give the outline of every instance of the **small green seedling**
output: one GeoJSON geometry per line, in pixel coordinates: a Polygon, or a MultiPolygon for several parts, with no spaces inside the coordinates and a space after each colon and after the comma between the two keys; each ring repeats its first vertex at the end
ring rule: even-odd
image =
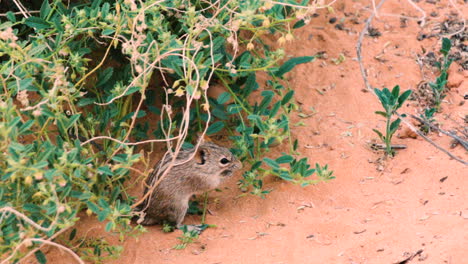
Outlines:
{"type": "Polygon", "coordinates": [[[172,225],[168,223],[163,223],[162,230],[165,233],[169,233],[174,231],[175,229],[176,228],[172,225]]]}
{"type": "Polygon", "coordinates": [[[385,136],[379,131],[373,128],[373,131],[377,133],[380,139],[384,142],[386,147],[385,150],[387,155],[392,157],[394,154],[391,144],[391,140],[394,134],[400,125],[401,120],[402,119],[398,118],[392,122],[392,117],[410,95],[412,90],[407,90],[400,95],[400,88],[397,84],[391,91],[387,88],[383,88],[382,90],[374,89],[376,95],[377,95],[385,110],[386,111],[376,111],[375,113],[382,116],[386,118],[386,125],[385,136]]]}
{"type": "MultiPolygon", "coordinates": [[[[422,119],[428,123],[432,123],[435,121],[434,116],[434,115],[437,110],[436,108],[427,108],[424,110],[424,114],[421,114],[420,117],[422,119]]],[[[423,124],[420,129],[422,132],[426,134],[430,132],[430,128],[428,125],[424,124],[423,124]]]]}
{"type": "Polygon", "coordinates": [[[434,95],[434,101],[436,109],[440,111],[440,106],[443,99],[445,97],[444,92],[447,82],[448,74],[447,72],[453,60],[448,58],[449,52],[451,48],[451,41],[447,38],[442,38],[442,47],[440,51],[443,55],[443,63],[438,62],[436,64],[440,71],[440,75],[439,75],[434,83],[429,83],[434,95]]]}
{"type": "Polygon", "coordinates": [[[188,226],[186,225],[185,225],[181,227],[182,232],[183,232],[182,236],[178,237],[177,237],[181,242],[181,243],[174,246],[174,250],[175,249],[179,250],[184,249],[190,244],[195,242],[199,237],[199,231],[195,230],[189,230],[188,226]]]}
{"type": "Polygon", "coordinates": [[[336,178],[333,175],[333,171],[328,169],[328,165],[320,166],[317,162],[315,165],[315,169],[317,174],[319,178],[324,180],[325,181],[336,178]]]}

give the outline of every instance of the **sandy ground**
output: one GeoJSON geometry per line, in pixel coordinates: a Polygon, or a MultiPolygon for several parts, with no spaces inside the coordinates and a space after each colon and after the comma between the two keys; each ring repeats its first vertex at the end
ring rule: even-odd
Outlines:
{"type": "MultiPolygon", "coordinates": [[[[180,231],[168,234],[162,233],[160,226],[149,227],[148,232],[136,238],[127,238],[123,244],[125,248],[120,259],[107,263],[256,263],[467,263],[468,241],[467,167],[451,159],[419,137],[415,139],[395,137],[394,144],[406,144],[408,149],[399,151],[395,158],[382,163],[377,162],[383,153],[371,150],[367,144],[376,137],[372,128],[384,129],[384,121],[373,112],[380,109],[381,105],[373,94],[365,91],[356,56],[356,43],[364,21],[370,14],[370,1],[341,0],[335,4],[335,14],[330,14],[323,10],[306,26],[295,32],[295,42],[288,46],[287,53],[293,56],[307,56],[324,50],[328,58],[298,66],[289,76],[291,86],[295,89],[298,101],[306,113],[315,108],[316,114],[309,118],[294,117],[294,123],[301,121],[307,125],[293,128],[293,136],[301,142],[300,152],[314,162],[329,165],[337,179],[329,182],[303,188],[278,180],[267,181],[267,187],[273,190],[265,199],[250,196],[240,197],[235,182],[241,177],[239,173],[226,183],[222,192],[211,192],[207,222],[218,227],[206,229],[197,242],[182,250],[174,250],[180,231]],[[347,59],[337,65],[332,61],[342,55],[347,59]],[[335,23],[329,23],[332,17],[338,18],[335,23]],[[337,25],[344,18],[343,28],[337,25]],[[413,255],[412,260],[401,262],[413,255]]],[[[373,38],[366,36],[363,42],[363,55],[370,82],[374,87],[392,87],[398,83],[403,90],[414,89],[423,78],[415,56],[422,53],[422,47],[438,53],[440,40],[433,38],[418,41],[417,36],[421,29],[415,20],[408,19],[406,27],[401,27],[400,17],[384,16],[388,14],[420,17],[420,13],[405,1],[386,1],[372,25],[383,35],[373,38]]],[[[451,70],[450,81],[451,89],[443,105],[443,111],[435,117],[442,127],[450,128],[454,122],[466,126],[462,119],[468,112],[464,97],[468,92],[467,72],[460,71],[459,64],[451,70]]],[[[427,12],[428,23],[442,21],[451,12],[457,12],[448,1],[421,1],[417,4],[427,12]]],[[[80,224],[81,229],[93,228],[92,233],[100,234],[104,226],[91,219],[84,219],[80,224]]],[[[72,263],[64,253],[51,252],[48,263],[72,263]]],[[[449,149],[450,139],[433,132],[429,137],[445,148],[449,149]]],[[[413,100],[402,111],[415,114],[421,109],[413,100]]],[[[468,155],[459,145],[452,152],[466,160],[468,155]]],[[[464,14],[468,14],[467,5],[462,1],[454,1],[464,14]]],[[[199,223],[199,216],[188,216],[185,223],[199,223]]],[[[407,134],[404,127],[397,132],[400,136],[407,134]]],[[[434,75],[426,72],[426,78],[431,81],[434,75]]]]}

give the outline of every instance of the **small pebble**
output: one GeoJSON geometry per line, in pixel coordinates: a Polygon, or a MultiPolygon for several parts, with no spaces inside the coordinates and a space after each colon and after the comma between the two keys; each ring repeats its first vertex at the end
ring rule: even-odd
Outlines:
{"type": "Polygon", "coordinates": [[[329,23],[332,24],[334,24],[337,20],[337,18],[335,17],[333,17],[329,19],[329,23]]]}
{"type": "Polygon", "coordinates": [[[338,24],[337,25],[336,23],[335,28],[339,30],[344,30],[344,25],[340,23],[338,24]]]}

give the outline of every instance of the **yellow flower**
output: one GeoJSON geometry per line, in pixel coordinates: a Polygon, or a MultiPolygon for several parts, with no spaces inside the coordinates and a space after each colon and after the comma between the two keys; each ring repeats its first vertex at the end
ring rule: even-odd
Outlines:
{"type": "Polygon", "coordinates": [[[38,172],[34,173],[34,178],[37,180],[42,180],[43,178],[43,173],[41,172],[38,172]]]}
{"type": "Polygon", "coordinates": [[[208,82],[206,80],[202,80],[201,79],[200,84],[201,89],[206,90],[209,88],[208,82]]]}
{"type": "Polygon", "coordinates": [[[175,96],[180,97],[184,95],[185,93],[183,89],[182,88],[178,88],[175,93],[175,96]]]}
{"type": "Polygon", "coordinates": [[[280,44],[278,45],[284,45],[286,41],[286,38],[282,36],[282,37],[279,38],[277,42],[280,44]]]}
{"type": "Polygon", "coordinates": [[[24,183],[27,185],[31,185],[33,181],[33,178],[31,176],[27,176],[25,179],[24,183]]]}
{"type": "Polygon", "coordinates": [[[195,93],[193,98],[196,100],[199,100],[201,97],[201,92],[197,90],[195,93]]]}

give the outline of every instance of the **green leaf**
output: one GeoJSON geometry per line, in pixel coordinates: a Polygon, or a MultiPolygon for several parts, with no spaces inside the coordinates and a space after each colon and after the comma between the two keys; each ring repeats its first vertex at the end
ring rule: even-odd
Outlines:
{"type": "Polygon", "coordinates": [[[292,181],[293,179],[293,178],[288,171],[281,171],[281,173],[279,175],[280,178],[287,181],[292,181]]]}
{"type": "Polygon", "coordinates": [[[264,97],[259,106],[259,109],[263,110],[267,108],[265,107],[268,107],[272,100],[274,95],[274,92],[269,90],[264,90],[266,91],[262,91],[261,95],[264,97]]]}
{"type": "Polygon", "coordinates": [[[313,56],[304,56],[302,57],[298,57],[290,59],[287,61],[282,65],[280,67],[277,71],[273,73],[276,77],[280,77],[280,78],[286,73],[292,70],[295,66],[299,64],[306,63],[313,61],[316,58],[313,56]]]}
{"type": "Polygon", "coordinates": [[[278,112],[281,106],[280,102],[279,101],[275,103],[271,109],[269,116],[271,118],[273,118],[278,112]]]}
{"type": "Polygon", "coordinates": [[[115,29],[105,29],[102,31],[102,35],[106,35],[107,36],[113,34],[115,31],[115,29]]]}
{"type": "Polygon", "coordinates": [[[114,227],[115,226],[113,222],[108,222],[105,227],[105,230],[106,232],[110,232],[114,227]]]}
{"type": "Polygon", "coordinates": [[[128,155],[123,153],[119,154],[118,154],[112,157],[112,160],[120,163],[124,163],[127,162],[128,159],[128,155]]]}
{"type": "Polygon", "coordinates": [[[77,231],[76,227],[75,229],[74,227],[70,233],[69,238],[70,241],[74,239],[76,235],[77,231]]]}
{"type": "Polygon", "coordinates": [[[101,222],[105,220],[110,213],[109,210],[105,209],[107,210],[103,210],[97,213],[98,218],[98,222],[99,221],[101,222]]]}
{"type": "MultiPolygon", "coordinates": [[[[56,16],[56,17],[52,19],[52,21],[54,25],[58,32],[63,33],[64,31],[64,29],[61,22],[61,18],[60,16],[56,16]]],[[[56,4],[59,6],[62,4],[60,3],[56,4]]]]}
{"type": "Polygon", "coordinates": [[[0,23],[0,30],[3,30],[14,26],[13,25],[11,22],[3,22],[5,23],[0,23]]]}
{"type": "Polygon", "coordinates": [[[33,214],[38,213],[40,213],[42,208],[39,206],[38,205],[29,203],[25,203],[22,207],[22,209],[28,211],[28,212],[33,214]]]}
{"type": "Polygon", "coordinates": [[[110,7],[109,3],[105,2],[107,3],[104,3],[101,9],[102,18],[103,16],[104,18],[108,15],[110,7]]]}
{"type": "Polygon", "coordinates": [[[6,17],[9,18],[7,19],[14,23],[16,22],[16,18],[13,12],[9,11],[6,13],[6,17]]]}
{"type": "Polygon", "coordinates": [[[46,256],[44,254],[41,250],[39,250],[34,253],[37,260],[40,264],[46,264],[47,262],[46,256]]]}
{"type": "Polygon", "coordinates": [[[293,27],[295,29],[299,28],[304,26],[305,24],[304,20],[300,20],[296,22],[293,27]]]}
{"type": "Polygon", "coordinates": [[[394,133],[398,128],[401,122],[401,119],[398,118],[398,119],[392,122],[390,126],[390,133],[388,134],[393,135],[394,133]]]}
{"type": "Polygon", "coordinates": [[[386,118],[387,118],[387,113],[382,111],[375,111],[375,114],[381,115],[382,116],[386,118]]]}
{"type": "Polygon", "coordinates": [[[290,101],[294,94],[294,91],[292,90],[287,93],[286,94],[281,101],[281,105],[284,105],[290,101]]]}
{"type": "Polygon", "coordinates": [[[39,161],[41,162],[36,162],[33,166],[32,164],[32,168],[39,169],[46,167],[48,164],[48,162],[46,161],[39,161]]]}
{"type": "Polygon", "coordinates": [[[46,19],[49,14],[51,10],[51,7],[48,0],[44,0],[41,6],[40,11],[40,17],[44,19],[46,19]]]}
{"type": "Polygon", "coordinates": [[[209,135],[216,133],[220,131],[224,128],[224,123],[220,121],[219,121],[217,122],[216,122],[210,125],[207,130],[206,134],[209,135]]]}
{"type": "Polygon", "coordinates": [[[21,90],[33,91],[37,91],[37,89],[31,88],[33,89],[29,88],[32,87],[33,78],[26,78],[28,79],[23,79],[19,81],[20,89],[21,90]]]}
{"type": "Polygon", "coordinates": [[[141,87],[135,86],[130,87],[127,91],[126,91],[124,95],[129,95],[134,93],[140,90],[141,87]]]}
{"type": "Polygon", "coordinates": [[[383,141],[384,139],[383,134],[379,131],[375,129],[373,129],[374,132],[378,134],[379,138],[383,141]]]}
{"type": "Polygon", "coordinates": [[[83,98],[79,100],[77,104],[77,106],[81,107],[91,104],[95,102],[95,98],[83,98]]]}
{"type": "Polygon", "coordinates": [[[378,97],[381,103],[385,109],[386,109],[389,103],[389,101],[385,94],[380,90],[376,88],[374,90],[375,93],[378,97]]]}
{"type": "Polygon", "coordinates": [[[228,92],[224,92],[218,96],[217,100],[218,104],[223,104],[230,100],[231,96],[228,92]]]}
{"type": "Polygon", "coordinates": [[[89,209],[93,212],[97,214],[98,213],[101,211],[100,209],[95,203],[91,202],[87,201],[89,202],[86,202],[87,205],[89,209]]]}
{"type": "Polygon", "coordinates": [[[38,17],[34,17],[32,16],[28,18],[27,18],[25,22],[25,24],[29,26],[30,27],[40,30],[41,29],[46,29],[50,27],[50,23],[49,23],[43,19],[38,17]]]}
{"type": "Polygon", "coordinates": [[[276,162],[280,164],[285,163],[289,163],[293,161],[295,159],[290,155],[284,155],[276,159],[276,162]]]}
{"type": "Polygon", "coordinates": [[[242,107],[238,105],[234,104],[232,104],[227,106],[227,113],[230,114],[234,114],[239,113],[242,109],[242,107]]]}
{"type": "Polygon", "coordinates": [[[392,93],[392,94],[394,98],[398,98],[399,97],[400,89],[399,85],[397,85],[393,88],[392,93]]]}
{"type": "Polygon", "coordinates": [[[103,166],[99,167],[97,171],[102,174],[112,176],[113,174],[114,173],[110,170],[109,166],[105,165],[107,166],[103,166]]]}
{"type": "Polygon", "coordinates": [[[8,123],[8,127],[13,127],[17,125],[21,120],[22,119],[18,116],[14,118],[8,123]]]}
{"type": "Polygon", "coordinates": [[[274,169],[279,169],[280,167],[278,163],[276,161],[266,157],[264,159],[263,157],[263,161],[268,165],[274,169]]]}
{"type": "MultiPolygon", "coordinates": [[[[393,96],[393,94],[388,88],[384,88],[382,91],[384,96],[387,100],[387,105],[390,106],[394,106],[398,97],[399,96],[393,96]]],[[[397,90],[399,91],[399,86],[397,90]]]]}
{"type": "Polygon", "coordinates": [[[398,97],[398,107],[399,109],[411,94],[412,92],[411,90],[407,90],[398,97]]]}
{"type": "MultiPolygon", "coordinates": [[[[35,44],[32,49],[29,50],[28,53],[29,56],[34,57],[42,53],[47,47],[45,44],[41,44],[35,43],[35,44]]],[[[38,89],[34,88],[34,90],[29,90],[32,91],[38,91],[38,89]]]]}
{"type": "Polygon", "coordinates": [[[253,115],[248,115],[247,118],[248,119],[250,120],[255,124],[259,126],[261,126],[263,123],[261,117],[259,115],[251,114],[253,115]]]}
{"type": "Polygon", "coordinates": [[[450,39],[446,38],[443,38],[442,41],[442,47],[440,51],[442,54],[446,56],[449,52],[451,48],[451,44],[452,46],[450,39]]]}
{"type": "Polygon", "coordinates": [[[27,121],[21,125],[18,131],[19,134],[23,134],[24,133],[31,128],[32,124],[33,126],[34,120],[33,121],[32,119],[27,121]]]}
{"type": "Polygon", "coordinates": [[[99,80],[95,86],[98,87],[99,87],[107,83],[111,78],[114,72],[114,68],[110,67],[107,68],[99,73],[98,76],[98,80],[99,80]]]}
{"type": "Polygon", "coordinates": [[[73,126],[76,121],[77,123],[77,121],[81,115],[82,114],[75,114],[71,116],[68,120],[68,122],[66,126],[64,127],[67,129],[68,129],[73,126]]]}

